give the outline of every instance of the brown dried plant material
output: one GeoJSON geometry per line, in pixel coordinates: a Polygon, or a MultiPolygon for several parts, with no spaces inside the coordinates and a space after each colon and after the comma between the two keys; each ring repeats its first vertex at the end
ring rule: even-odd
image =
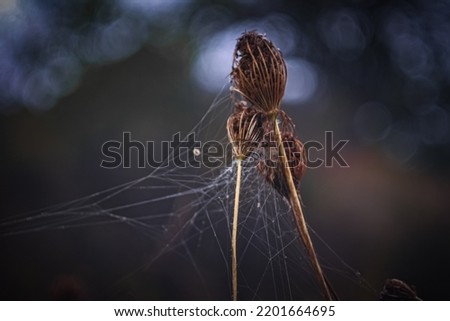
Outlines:
{"type": "MultiPolygon", "coordinates": [[[[258,163],[257,169],[266,180],[279,194],[288,199],[290,194],[286,176],[283,168],[283,164],[279,157],[279,150],[273,132],[270,132],[267,136],[264,144],[265,148],[265,157],[262,157],[258,163]]],[[[282,137],[283,142],[283,146],[285,150],[287,161],[295,186],[298,187],[306,169],[306,158],[304,146],[298,138],[296,138],[292,132],[285,132],[282,137]]]]}
{"type": "Polygon", "coordinates": [[[227,123],[227,131],[229,140],[233,146],[233,154],[237,161],[237,171],[235,193],[235,199],[233,215],[232,235],[231,239],[232,253],[232,291],[233,299],[237,301],[238,289],[237,258],[237,231],[239,208],[240,189],[242,170],[242,162],[259,147],[263,129],[264,115],[253,108],[249,108],[244,100],[235,104],[235,111],[229,117],[227,123]]]}
{"type": "Polygon", "coordinates": [[[239,93],[256,108],[268,114],[270,114],[279,110],[281,101],[284,94],[287,78],[287,69],[281,51],[272,44],[265,36],[254,31],[250,31],[243,34],[237,41],[234,53],[234,59],[232,68],[231,77],[235,91],[239,93]]]}
{"type": "Polygon", "coordinates": [[[245,101],[241,101],[235,104],[235,112],[230,115],[227,122],[227,131],[229,140],[232,144],[233,154],[236,158],[245,159],[254,151],[258,148],[262,135],[262,124],[264,121],[264,115],[252,108],[247,107],[245,101]]]}
{"type": "Polygon", "coordinates": [[[380,294],[380,300],[385,301],[414,301],[421,300],[417,295],[415,289],[404,282],[398,279],[386,279],[383,289],[380,294]]]}
{"type": "Polygon", "coordinates": [[[287,77],[286,66],[280,50],[263,35],[253,31],[244,33],[237,41],[231,75],[233,86],[232,90],[241,94],[243,100],[235,105],[235,111],[228,119],[227,127],[229,139],[233,144],[233,151],[237,161],[237,173],[232,236],[232,273],[233,299],[237,300],[237,256],[236,247],[240,186],[242,167],[242,162],[255,148],[261,156],[257,168],[271,186],[290,202],[300,238],[304,245],[309,256],[324,297],[329,300],[337,298],[323,272],[309,234],[297,189],[306,167],[306,160],[304,147],[294,133],[294,125],[291,119],[279,108],[284,93],[287,77]],[[265,138],[261,138],[261,132],[265,138]]]}
{"type": "MultiPolygon", "coordinates": [[[[289,189],[287,183],[287,179],[280,156],[277,139],[274,130],[274,122],[270,121],[263,122],[265,135],[261,146],[264,147],[264,155],[260,159],[257,169],[270,185],[282,196],[289,198],[289,189]]],[[[277,119],[286,156],[286,162],[291,173],[295,187],[298,188],[306,169],[306,153],[302,142],[295,136],[294,125],[291,118],[283,111],[279,111],[277,119]]]]}

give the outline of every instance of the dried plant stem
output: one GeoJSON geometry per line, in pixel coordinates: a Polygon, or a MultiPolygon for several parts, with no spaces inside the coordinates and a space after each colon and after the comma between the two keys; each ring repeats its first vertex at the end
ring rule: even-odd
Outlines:
{"type": "Polygon", "coordinates": [[[298,196],[296,187],[294,183],[291,171],[288,164],[286,153],[283,142],[276,115],[274,115],[273,120],[274,122],[275,134],[279,148],[279,155],[288,185],[289,195],[289,199],[295,219],[298,231],[310,258],[312,266],[317,278],[325,299],[329,300],[333,300],[332,291],[329,287],[317,257],[317,255],[310,237],[308,229],[302,209],[299,196],[298,196]]]}
{"type": "MultiPolygon", "coordinates": [[[[325,299],[331,300],[336,297],[321,268],[309,234],[308,229],[302,210],[299,196],[296,187],[299,183],[305,169],[303,143],[294,135],[294,126],[290,118],[282,111],[280,105],[285,89],[287,78],[287,68],[281,52],[265,35],[250,30],[250,32],[244,32],[237,41],[235,49],[231,75],[233,85],[232,90],[241,94],[242,98],[250,104],[236,104],[237,113],[232,114],[228,121],[227,128],[230,141],[239,141],[234,151],[235,155],[247,156],[246,144],[241,143],[245,141],[264,143],[257,131],[262,130],[263,136],[271,142],[271,135],[275,134],[279,149],[276,155],[269,154],[270,158],[275,155],[277,159],[269,159],[269,163],[278,165],[275,167],[269,166],[264,162],[259,162],[257,167],[259,171],[279,194],[289,199],[300,237],[310,258],[312,266],[325,299]],[[246,122],[247,118],[252,121],[252,126],[246,122]],[[283,122],[280,129],[278,121],[283,122]],[[292,168],[287,164],[295,164],[292,168]],[[247,141],[248,137],[254,138],[247,141]]],[[[236,249],[235,251],[237,216],[239,197],[239,182],[236,187],[235,212],[233,231],[233,295],[235,300],[237,294],[236,249]]],[[[238,181],[240,181],[240,172],[238,172],[238,181]]]]}
{"type": "Polygon", "coordinates": [[[239,206],[240,190],[242,170],[242,158],[238,157],[237,160],[237,174],[235,191],[234,210],[233,214],[232,235],[232,243],[231,241],[232,247],[232,292],[233,300],[237,300],[238,285],[237,270],[237,251],[236,247],[237,243],[237,230],[238,220],[239,206]]]}

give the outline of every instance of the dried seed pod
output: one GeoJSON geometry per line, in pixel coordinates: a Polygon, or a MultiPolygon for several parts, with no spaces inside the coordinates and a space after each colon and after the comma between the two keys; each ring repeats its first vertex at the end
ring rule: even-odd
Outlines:
{"type": "MultiPolygon", "coordinates": [[[[289,199],[289,190],[282,162],[279,158],[279,150],[272,131],[266,136],[265,149],[265,158],[259,161],[257,167],[258,171],[263,175],[268,183],[281,195],[289,199]]],[[[304,174],[306,167],[306,161],[305,150],[300,140],[294,136],[292,132],[283,133],[283,145],[286,153],[287,161],[295,186],[298,186],[304,174]]]]}
{"type": "Polygon", "coordinates": [[[242,101],[235,104],[235,112],[229,116],[227,123],[227,131],[229,140],[232,144],[233,148],[233,153],[236,158],[244,159],[250,155],[259,146],[262,135],[262,125],[264,116],[259,112],[252,108],[247,107],[245,102],[242,101]]]}
{"type": "Polygon", "coordinates": [[[280,109],[281,100],[284,94],[287,78],[287,71],[285,62],[279,49],[274,46],[272,42],[263,35],[253,31],[243,33],[243,34],[237,41],[234,53],[234,59],[232,68],[231,77],[235,91],[239,92],[243,97],[255,107],[268,114],[274,113],[280,109]]]}

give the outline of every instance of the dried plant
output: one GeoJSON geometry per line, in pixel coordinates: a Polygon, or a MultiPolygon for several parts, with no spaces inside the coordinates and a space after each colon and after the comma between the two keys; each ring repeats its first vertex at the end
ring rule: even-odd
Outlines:
{"type": "Polygon", "coordinates": [[[254,109],[247,107],[246,101],[241,101],[235,104],[235,112],[229,116],[227,124],[228,137],[231,143],[232,141],[233,153],[236,159],[246,159],[258,146],[262,136],[262,132],[263,114],[254,110],[254,109]]]}
{"type": "MultiPolygon", "coordinates": [[[[262,146],[264,149],[264,157],[261,158],[257,166],[258,170],[270,185],[281,195],[289,200],[289,189],[283,168],[282,162],[279,156],[280,152],[278,146],[278,142],[275,135],[274,122],[264,122],[265,130],[264,128],[265,135],[262,146]]],[[[283,145],[286,153],[288,165],[296,187],[298,186],[306,168],[306,157],[305,150],[302,143],[295,135],[293,122],[284,111],[279,110],[277,122],[281,131],[283,145]]]]}
{"type": "Polygon", "coordinates": [[[239,204],[240,191],[242,167],[242,161],[248,157],[258,147],[262,134],[262,119],[263,115],[253,109],[247,107],[245,101],[241,101],[235,104],[235,112],[229,116],[227,123],[227,130],[229,139],[233,147],[233,154],[237,161],[237,174],[235,194],[232,235],[232,279],[233,297],[237,301],[237,231],[239,204]]]}
{"type": "Polygon", "coordinates": [[[280,107],[285,88],[287,77],[287,70],[281,51],[274,46],[264,35],[253,31],[243,33],[237,41],[231,75],[231,79],[233,84],[232,91],[240,94],[244,100],[236,104],[234,113],[229,117],[227,124],[228,136],[233,145],[233,152],[238,164],[238,170],[235,197],[232,242],[232,277],[233,299],[237,300],[237,279],[236,244],[242,160],[246,158],[250,152],[258,149],[260,153],[265,155],[258,163],[257,168],[259,172],[276,191],[290,202],[299,235],[307,251],[324,297],[329,300],[335,299],[336,296],[325,276],[317,257],[302,210],[300,198],[297,189],[306,167],[306,159],[303,144],[295,135],[293,122],[280,107]]]}
{"type": "Polygon", "coordinates": [[[285,63],[281,53],[266,37],[253,31],[244,33],[237,41],[236,47],[234,53],[234,60],[232,68],[231,76],[234,85],[233,89],[242,95],[255,109],[259,109],[266,114],[271,114],[275,113],[280,109],[280,105],[285,89],[287,78],[287,71],[285,63]]]}
{"type": "Polygon", "coordinates": [[[401,280],[397,279],[386,279],[383,289],[380,294],[380,300],[385,301],[421,301],[416,292],[414,288],[410,286],[401,280]]]}

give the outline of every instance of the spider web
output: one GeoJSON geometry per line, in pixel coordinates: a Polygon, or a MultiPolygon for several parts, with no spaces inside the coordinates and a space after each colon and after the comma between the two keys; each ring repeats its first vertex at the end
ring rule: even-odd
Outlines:
{"type": "MultiPolygon", "coordinates": [[[[122,259],[98,265],[88,277],[96,287],[95,295],[103,299],[117,298],[158,299],[231,299],[231,227],[236,171],[235,163],[230,160],[219,168],[181,168],[171,165],[174,155],[169,155],[163,166],[151,170],[149,174],[139,178],[78,199],[20,215],[8,217],[0,221],[0,231],[3,240],[19,242],[25,247],[33,249],[33,244],[44,236],[50,242],[67,242],[67,250],[74,249],[81,252],[74,260],[82,260],[87,242],[89,248],[106,243],[96,254],[104,250],[130,254],[122,259]]],[[[249,161],[244,164],[238,231],[238,255],[239,299],[265,300],[294,299],[321,299],[320,291],[297,233],[289,204],[270,187],[266,184],[249,161]]],[[[370,288],[356,270],[352,268],[323,241],[317,233],[313,232],[313,240],[320,250],[319,257],[329,278],[342,298],[350,298],[357,293],[370,293],[370,288]]],[[[216,99],[199,122],[188,135],[194,133],[198,141],[217,140],[226,144],[225,122],[232,109],[228,97],[216,99]]],[[[182,150],[180,157],[190,159],[202,156],[191,148],[182,150]]],[[[44,254],[39,256],[37,264],[50,265],[44,257],[54,255],[41,248],[44,254]]],[[[87,259],[84,265],[96,265],[101,258],[87,259]]]]}

